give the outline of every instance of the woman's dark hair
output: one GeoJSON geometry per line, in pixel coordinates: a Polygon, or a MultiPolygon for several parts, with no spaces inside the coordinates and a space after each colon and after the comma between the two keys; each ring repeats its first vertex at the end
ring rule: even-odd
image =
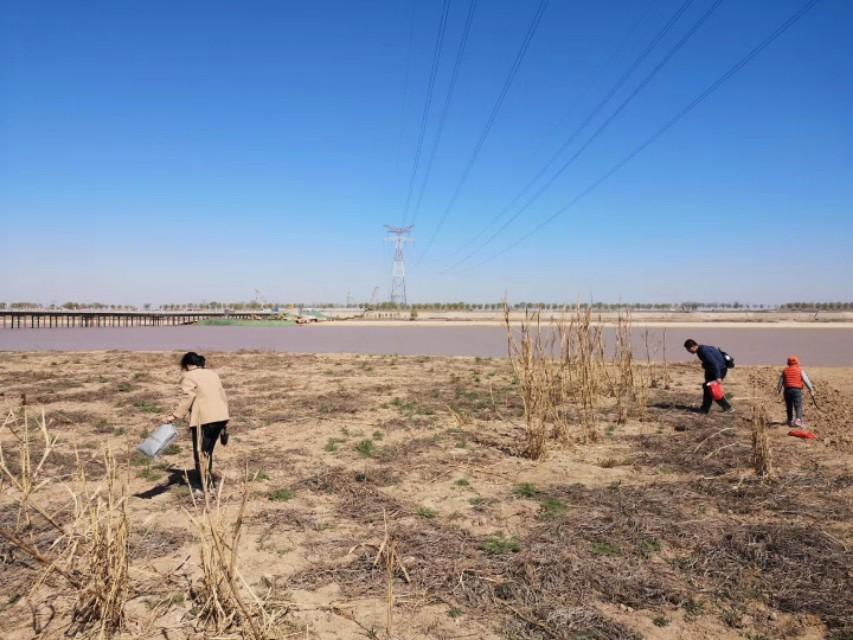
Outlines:
{"type": "Polygon", "coordinates": [[[687,339],[684,343],[684,347],[687,349],[690,349],[694,347],[698,346],[698,344],[695,340],[691,339],[687,339]]]}
{"type": "Polygon", "coordinates": [[[195,352],[188,352],[181,358],[181,368],[184,370],[188,370],[190,366],[193,366],[201,368],[205,368],[205,358],[195,352]]]}

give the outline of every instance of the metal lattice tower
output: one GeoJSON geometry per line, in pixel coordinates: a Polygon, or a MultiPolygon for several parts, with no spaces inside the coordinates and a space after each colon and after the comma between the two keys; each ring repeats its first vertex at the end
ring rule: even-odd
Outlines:
{"type": "Polygon", "coordinates": [[[405,306],[407,302],[405,275],[404,248],[405,244],[413,242],[413,238],[408,236],[413,226],[399,227],[384,225],[389,234],[386,238],[386,240],[394,243],[395,251],[392,272],[391,302],[397,304],[405,306]]]}

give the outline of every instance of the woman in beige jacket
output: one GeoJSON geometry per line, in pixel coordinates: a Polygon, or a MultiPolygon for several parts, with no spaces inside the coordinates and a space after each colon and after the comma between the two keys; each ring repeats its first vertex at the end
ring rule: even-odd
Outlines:
{"type": "Polygon", "coordinates": [[[223,444],[227,443],[227,424],[230,417],[226,395],[217,372],[205,369],[205,358],[194,352],[188,352],[182,357],[181,367],[184,371],[181,383],[183,397],[172,415],[167,417],[167,422],[173,422],[189,415],[188,422],[193,445],[193,451],[196,475],[193,489],[202,489],[202,471],[199,454],[199,448],[207,460],[206,476],[208,485],[212,484],[213,453],[216,442],[222,437],[223,444]]]}

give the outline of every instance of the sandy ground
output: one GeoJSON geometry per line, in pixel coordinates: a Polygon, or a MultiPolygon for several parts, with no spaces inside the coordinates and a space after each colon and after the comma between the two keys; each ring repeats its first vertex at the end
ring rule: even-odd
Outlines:
{"type": "MultiPolygon", "coordinates": [[[[809,442],[785,435],[784,409],[774,391],[777,368],[737,367],[726,384],[738,412],[701,416],[690,410],[698,402],[701,373],[695,365],[670,366],[667,386],[658,367],[646,410],[635,406],[627,424],[616,424],[612,412],[601,417],[596,444],[554,443],[546,459],[535,463],[518,455],[523,419],[507,361],[499,359],[210,353],[209,365],[220,372],[232,403],[231,443],[215,452],[225,508],[234,512],[243,478],[251,477],[248,514],[239,548],[239,568],[248,583],[282,612],[283,637],[318,639],[385,638],[386,572],[373,563],[388,520],[405,573],[395,570],[392,638],[635,639],[850,638],[853,631],[851,608],[853,457],[853,369],[813,369],[822,411],[807,406],[807,420],[818,439],[809,442]],[[756,402],[768,405],[776,478],[762,483],[751,470],[750,413],[756,402]]],[[[193,625],[192,583],[198,576],[197,548],[188,519],[194,505],[182,479],[192,451],[186,434],[169,455],[147,467],[129,452],[176,401],[179,376],[176,353],[5,353],[0,364],[0,390],[6,410],[19,413],[23,394],[32,413],[43,409],[60,444],[44,471],[54,481],[40,490],[37,499],[61,514],[76,447],[96,478],[101,447],[109,446],[130,466],[131,588],[128,635],[176,639],[203,636],[193,625]],[[151,619],[152,603],[167,601],[167,611],[151,619]]],[[[58,578],[26,598],[39,567],[5,542],[0,542],[0,606],[4,619],[2,638],[61,638],[69,622],[58,578]]],[[[0,527],[15,527],[14,489],[0,485],[0,527]]],[[[15,435],[6,427],[0,435],[7,459],[14,460],[15,435]]],[[[50,548],[43,526],[30,533],[45,552],[50,548]]]]}

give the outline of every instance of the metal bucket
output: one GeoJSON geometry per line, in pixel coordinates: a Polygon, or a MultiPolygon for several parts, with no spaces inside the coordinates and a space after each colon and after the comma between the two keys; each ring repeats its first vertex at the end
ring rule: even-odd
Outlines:
{"type": "Polygon", "coordinates": [[[137,451],[150,458],[155,458],[167,448],[177,437],[177,431],[172,423],[161,425],[137,447],[137,451]]]}

